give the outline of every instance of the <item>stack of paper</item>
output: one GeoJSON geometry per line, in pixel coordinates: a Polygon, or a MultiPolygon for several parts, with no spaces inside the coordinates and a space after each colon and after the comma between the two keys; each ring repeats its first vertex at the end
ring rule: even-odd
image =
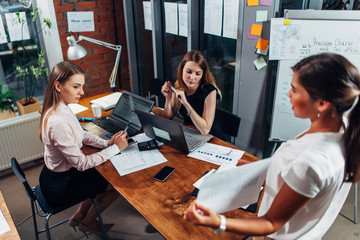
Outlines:
{"type": "Polygon", "coordinates": [[[90,101],[91,104],[95,104],[95,103],[100,105],[103,110],[108,110],[114,107],[118,101],[122,93],[118,92],[116,92],[109,95],[93,100],[90,101]]]}

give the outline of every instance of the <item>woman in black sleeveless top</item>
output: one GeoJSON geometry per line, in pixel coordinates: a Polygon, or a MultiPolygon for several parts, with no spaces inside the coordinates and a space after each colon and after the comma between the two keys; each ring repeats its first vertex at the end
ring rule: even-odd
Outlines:
{"type": "Polygon", "coordinates": [[[210,71],[206,59],[200,51],[196,50],[191,50],[185,55],[178,68],[177,77],[175,84],[175,88],[173,88],[171,82],[167,81],[162,87],[161,93],[162,92],[166,99],[164,110],[166,118],[171,118],[179,111],[184,118],[185,123],[193,124],[203,135],[207,134],[210,132],[217,132],[216,129],[220,127],[218,123],[214,123],[216,104],[217,100],[221,98],[221,94],[216,85],[215,80],[210,71]]]}

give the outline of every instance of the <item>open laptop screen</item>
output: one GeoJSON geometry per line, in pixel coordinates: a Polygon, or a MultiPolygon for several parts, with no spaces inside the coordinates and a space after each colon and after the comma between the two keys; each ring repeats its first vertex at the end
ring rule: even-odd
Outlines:
{"type": "Polygon", "coordinates": [[[141,124],[136,113],[134,112],[135,108],[143,111],[148,112],[152,109],[154,102],[150,100],[140,96],[131,93],[126,91],[124,91],[121,96],[118,102],[114,108],[111,114],[111,116],[119,119],[125,120],[127,122],[131,121],[132,123],[131,125],[141,126],[141,124]]]}

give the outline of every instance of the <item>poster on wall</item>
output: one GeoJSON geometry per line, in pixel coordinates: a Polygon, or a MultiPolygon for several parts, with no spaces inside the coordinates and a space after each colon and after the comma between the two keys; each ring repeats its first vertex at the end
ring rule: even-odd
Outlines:
{"type": "Polygon", "coordinates": [[[188,8],[187,4],[180,4],[179,2],[178,6],[179,22],[179,35],[181,36],[188,37],[188,15],[187,8],[188,8]]]}
{"type": "Polygon", "coordinates": [[[86,12],[67,12],[68,27],[68,31],[71,32],[88,32],[95,31],[94,16],[94,12],[90,11],[86,12]]]}
{"type": "MultiPolygon", "coordinates": [[[[17,18],[16,17],[16,13],[5,13],[5,16],[7,24],[9,34],[10,38],[10,41],[19,41],[23,40],[30,39],[30,36],[28,27],[27,23],[22,24],[18,22],[17,18]]],[[[26,17],[25,12],[19,12],[20,19],[23,19],[23,21],[26,21],[26,17]]]]}
{"type": "Polygon", "coordinates": [[[1,16],[0,18],[0,44],[5,43],[7,43],[7,37],[5,31],[3,22],[1,16]]]}
{"type": "Polygon", "coordinates": [[[204,33],[220,36],[221,36],[222,24],[222,22],[223,0],[205,0],[205,4],[204,25],[204,33]]]}
{"type": "Polygon", "coordinates": [[[237,39],[238,18],[239,8],[239,0],[224,0],[224,8],[223,27],[223,37],[229,37],[227,38],[237,39]]]}
{"type": "Polygon", "coordinates": [[[152,30],[152,17],[151,6],[151,2],[149,1],[144,1],[143,4],[144,20],[145,29],[148,30],[152,30]]]}
{"type": "Polygon", "coordinates": [[[178,16],[177,3],[165,2],[164,1],[165,20],[165,29],[166,33],[168,33],[176,35],[178,34],[178,16]]]}

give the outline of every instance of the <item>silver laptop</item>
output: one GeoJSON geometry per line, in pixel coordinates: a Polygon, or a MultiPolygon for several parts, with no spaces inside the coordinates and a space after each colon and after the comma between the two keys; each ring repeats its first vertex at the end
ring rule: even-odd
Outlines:
{"type": "Polygon", "coordinates": [[[165,144],[180,150],[187,153],[191,152],[203,144],[207,142],[213,138],[211,134],[203,135],[197,130],[187,127],[183,125],[178,122],[168,119],[136,109],[135,111],[143,127],[143,129],[146,135],[151,138],[162,142],[165,144]]]}
{"type": "Polygon", "coordinates": [[[132,136],[136,134],[140,131],[142,127],[137,115],[134,110],[138,109],[149,113],[154,105],[154,101],[145,98],[135,94],[129,92],[124,90],[113,110],[109,116],[101,118],[87,124],[83,125],[84,129],[97,135],[105,139],[110,139],[112,135],[122,130],[124,130],[130,120],[131,122],[127,131],[129,136],[132,136]]]}

